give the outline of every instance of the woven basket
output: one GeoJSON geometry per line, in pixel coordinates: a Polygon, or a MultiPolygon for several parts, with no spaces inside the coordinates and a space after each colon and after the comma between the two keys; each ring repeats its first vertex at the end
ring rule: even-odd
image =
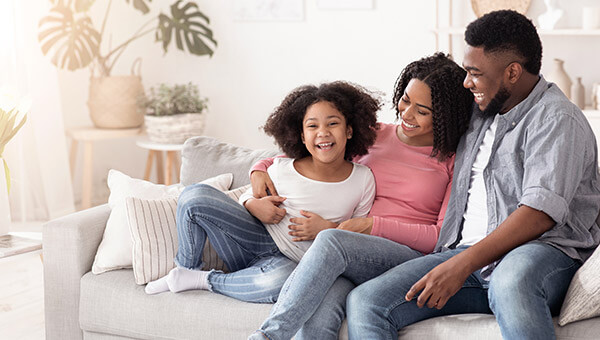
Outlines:
{"type": "Polygon", "coordinates": [[[191,137],[202,135],[204,128],[205,114],[191,113],[186,113],[184,114],[168,115],[164,116],[144,115],[144,121],[146,130],[149,139],[154,142],[166,144],[181,144],[191,137]]]}
{"type": "Polygon", "coordinates": [[[128,76],[92,77],[90,81],[90,87],[88,105],[91,118],[95,126],[99,128],[133,128],[141,126],[143,122],[143,113],[138,112],[137,105],[137,98],[144,92],[140,76],[130,75],[128,76]]]}
{"type": "Polygon", "coordinates": [[[530,7],[531,0],[471,0],[472,9],[478,18],[485,14],[489,12],[504,9],[511,9],[516,11],[524,15],[530,7]]]}

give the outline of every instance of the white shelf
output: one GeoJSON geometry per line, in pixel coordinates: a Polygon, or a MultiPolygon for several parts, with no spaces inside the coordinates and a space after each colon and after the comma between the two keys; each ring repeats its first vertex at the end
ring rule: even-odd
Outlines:
{"type": "MultiPolygon", "coordinates": [[[[544,36],[600,36],[600,29],[590,29],[570,28],[568,29],[560,29],[548,30],[538,29],[539,35],[544,36]]],[[[466,27],[458,27],[445,27],[434,29],[431,31],[436,34],[455,35],[460,35],[464,34],[466,27]]]]}

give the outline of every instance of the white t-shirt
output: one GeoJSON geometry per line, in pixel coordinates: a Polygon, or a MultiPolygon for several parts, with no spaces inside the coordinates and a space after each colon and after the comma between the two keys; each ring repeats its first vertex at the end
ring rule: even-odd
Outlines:
{"type": "Polygon", "coordinates": [[[498,119],[498,114],[493,122],[487,130],[472,167],[470,185],[468,192],[467,206],[463,218],[463,222],[462,237],[459,246],[466,245],[470,246],[478,242],[486,236],[487,236],[488,224],[487,197],[485,184],[483,176],[483,172],[489,162],[492,147],[495,137],[498,119]]]}
{"type": "MultiPolygon", "coordinates": [[[[277,224],[266,224],[265,227],[274,240],[281,252],[289,258],[298,263],[313,241],[306,241],[296,242],[292,241],[293,236],[289,235],[290,230],[288,226],[292,224],[289,220],[294,217],[304,218],[299,211],[303,210],[315,213],[327,220],[337,223],[356,217],[366,217],[372,205],[375,195],[375,179],[370,169],[366,166],[354,163],[350,176],[341,182],[322,182],[307,178],[298,173],[293,165],[294,160],[289,158],[275,158],[273,163],[267,171],[277,190],[279,195],[287,198],[279,207],[286,209],[287,215],[277,224]]],[[[252,197],[252,189],[248,189],[239,199],[240,204],[252,197]]]]}

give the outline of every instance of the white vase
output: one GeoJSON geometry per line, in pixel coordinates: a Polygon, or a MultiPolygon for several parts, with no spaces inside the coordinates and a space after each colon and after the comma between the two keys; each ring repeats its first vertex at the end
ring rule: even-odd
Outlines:
{"type": "Polygon", "coordinates": [[[554,58],[554,65],[553,69],[550,73],[545,79],[556,84],[560,89],[567,97],[567,98],[571,99],[571,90],[572,82],[570,78],[566,72],[564,68],[564,61],[560,59],[554,58]]]}
{"type": "Polygon", "coordinates": [[[6,180],[4,166],[4,162],[2,158],[0,158],[0,235],[6,235],[10,230],[11,219],[10,214],[10,207],[8,197],[7,185],[6,180]]]}
{"type": "Polygon", "coordinates": [[[581,77],[577,77],[576,82],[572,85],[571,90],[572,101],[581,109],[583,110],[585,107],[585,90],[583,85],[581,81],[581,77]]]}
{"type": "Polygon", "coordinates": [[[542,13],[538,18],[538,23],[540,28],[549,30],[554,29],[557,23],[561,18],[565,12],[559,8],[558,1],[556,0],[545,0],[546,12],[542,13]]]}

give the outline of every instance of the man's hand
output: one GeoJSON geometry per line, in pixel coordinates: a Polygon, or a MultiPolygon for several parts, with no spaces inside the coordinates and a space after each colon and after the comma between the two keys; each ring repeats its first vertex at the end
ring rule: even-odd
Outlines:
{"type": "Polygon", "coordinates": [[[420,308],[426,304],[428,308],[435,308],[439,309],[443,308],[449,299],[460,290],[471,272],[468,266],[464,264],[455,256],[437,266],[430,271],[412,286],[404,298],[409,302],[420,292],[421,292],[417,300],[417,306],[420,308]]]}
{"type": "Polygon", "coordinates": [[[337,224],[324,219],[317,214],[301,210],[300,213],[306,218],[291,218],[290,221],[295,224],[289,226],[290,231],[289,234],[296,237],[291,240],[296,241],[302,241],[313,240],[319,232],[325,229],[331,228],[335,228],[337,224]]]}
{"type": "Polygon", "coordinates": [[[372,216],[367,218],[353,218],[345,221],[340,224],[337,228],[338,229],[346,230],[366,234],[370,234],[372,229],[373,224],[373,220],[372,216]]]}
{"type": "Polygon", "coordinates": [[[275,224],[280,222],[286,214],[286,210],[282,208],[279,208],[279,206],[286,198],[278,196],[268,196],[261,198],[251,198],[244,202],[244,205],[248,211],[262,222],[268,224],[275,224]]]}
{"type": "Polygon", "coordinates": [[[257,198],[262,198],[268,196],[267,189],[271,196],[277,196],[278,194],[272,181],[270,177],[267,172],[255,170],[251,172],[250,178],[252,186],[253,196],[257,198]]]}

